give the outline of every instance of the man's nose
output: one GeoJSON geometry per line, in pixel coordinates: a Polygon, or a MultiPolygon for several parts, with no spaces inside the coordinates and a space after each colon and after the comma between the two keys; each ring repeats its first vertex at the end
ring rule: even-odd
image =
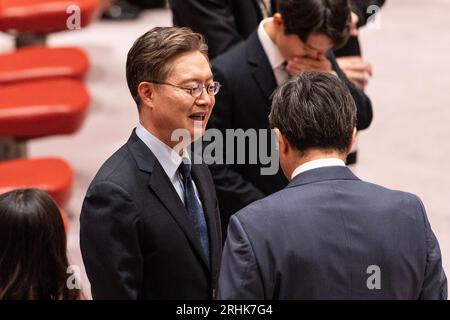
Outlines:
{"type": "Polygon", "coordinates": [[[200,105],[210,105],[212,102],[213,97],[212,96],[208,94],[207,89],[206,87],[203,87],[203,89],[199,97],[197,98],[196,103],[200,105]]]}

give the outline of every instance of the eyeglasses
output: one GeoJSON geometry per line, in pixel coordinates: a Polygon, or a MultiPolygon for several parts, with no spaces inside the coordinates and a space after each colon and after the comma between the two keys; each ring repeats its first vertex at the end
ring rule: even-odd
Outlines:
{"type": "Polygon", "coordinates": [[[161,85],[167,85],[180,89],[187,91],[192,97],[197,98],[201,96],[203,92],[204,87],[205,88],[207,93],[211,96],[215,96],[219,91],[221,87],[220,83],[216,81],[210,83],[205,86],[206,85],[199,85],[193,88],[189,88],[181,86],[176,85],[171,83],[148,80],[148,82],[150,82],[161,85]]]}

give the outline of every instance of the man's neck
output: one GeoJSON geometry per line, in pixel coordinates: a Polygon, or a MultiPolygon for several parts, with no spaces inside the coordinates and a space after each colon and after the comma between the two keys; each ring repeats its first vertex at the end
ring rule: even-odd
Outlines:
{"type": "Polygon", "coordinates": [[[345,163],[346,158],[346,154],[340,153],[336,151],[325,152],[317,150],[309,150],[305,156],[299,157],[292,161],[292,163],[289,167],[289,168],[286,173],[287,177],[291,177],[294,171],[299,167],[309,162],[318,160],[333,159],[337,159],[341,160],[345,163]]]}
{"type": "Polygon", "coordinates": [[[180,155],[180,157],[183,153],[183,149],[185,148],[180,148],[180,146],[178,146],[180,142],[176,141],[173,141],[169,138],[160,133],[160,131],[155,128],[151,124],[147,123],[144,121],[140,120],[140,124],[152,135],[160,141],[170,148],[175,150],[176,149],[180,155]]]}
{"type": "Polygon", "coordinates": [[[276,29],[275,31],[273,20],[271,20],[269,21],[263,25],[264,29],[271,40],[276,44],[276,29]]]}
{"type": "Polygon", "coordinates": [[[337,151],[331,151],[327,152],[316,150],[313,150],[309,151],[302,157],[297,160],[300,162],[297,166],[302,164],[308,162],[316,160],[334,158],[340,159],[344,161],[345,161],[346,155],[337,151]]]}

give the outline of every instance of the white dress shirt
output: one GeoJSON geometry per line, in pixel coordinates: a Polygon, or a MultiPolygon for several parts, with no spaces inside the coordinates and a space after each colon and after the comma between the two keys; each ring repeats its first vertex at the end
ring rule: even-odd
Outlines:
{"type": "Polygon", "coordinates": [[[286,69],[285,63],[286,61],[279,50],[275,43],[272,41],[264,28],[265,23],[272,22],[273,18],[266,18],[260,22],[258,29],[258,37],[267,56],[273,71],[278,86],[284,84],[290,77],[290,75],[286,69]]]}
{"type": "Polygon", "coordinates": [[[272,12],[272,9],[271,0],[259,0],[259,4],[263,18],[267,18],[267,17],[271,16],[272,12]]]}
{"type": "Polygon", "coordinates": [[[313,160],[305,163],[297,167],[294,171],[291,176],[291,179],[294,179],[294,177],[306,171],[314,169],[323,167],[336,166],[346,166],[344,162],[340,159],[336,158],[322,158],[324,159],[313,160]]]}
{"type": "MultiPolygon", "coordinates": [[[[181,156],[175,151],[153,135],[138,122],[136,129],[136,134],[153,153],[169,178],[176,191],[183,203],[184,203],[184,195],[183,184],[181,179],[181,175],[178,170],[183,158],[188,158],[190,162],[190,156],[186,149],[183,149],[183,156],[181,156]]],[[[194,181],[194,191],[199,202],[202,206],[198,192],[194,181]]]]}

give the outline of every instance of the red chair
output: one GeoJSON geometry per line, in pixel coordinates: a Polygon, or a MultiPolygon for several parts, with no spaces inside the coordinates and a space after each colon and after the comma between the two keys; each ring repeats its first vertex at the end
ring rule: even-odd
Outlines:
{"type": "Polygon", "coordinates": [[[81,49],[69,47],[63,48],[52,48],[40,46],[23,48],[11,53],[4,54],[0,54],[0,85],[12,82],[58,77],[68,77],[82,79],[86,74],[89,68],[89,61],[87,56],[81,49]]]}
{"type": "Polygon", "coordinates": [[[56,158],[41,158],[39,159],[22,159],[0,162],[0,194],[16,189],[27,188],[38,188],[48,193],[60,207],[64,207],[67,203],[70,197],[74,176],[73,172],[69,165],[63,160],[56,158]]]}
{"type": "Polygon", "coordinates": [[[60,31],[68,30],[67,21],[71,14],[68,10],[69,6],[74,5],[80,9],[80,26],[84,27],[90,23],[97,14],[100,6],[100,0],[8,0],[1,0],[0,5],[0,30],[6,31],[9,30],[14,30],[20,33],[26,33],[43,34],[60,31]]]}
{"type": "Polygon", "coordinates": [[[49,79],[37,81],[0,86],[0,138],[13,138],[17,140],[23,140],[40,137],[59,134],[71,134],[78,130],[84,121],[87,112],[90,99],[89,95],[85,87],[81,82],[71,79],[49,79]]]}

